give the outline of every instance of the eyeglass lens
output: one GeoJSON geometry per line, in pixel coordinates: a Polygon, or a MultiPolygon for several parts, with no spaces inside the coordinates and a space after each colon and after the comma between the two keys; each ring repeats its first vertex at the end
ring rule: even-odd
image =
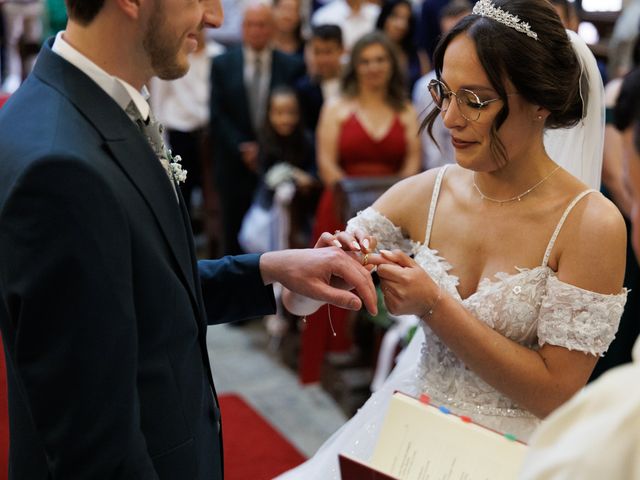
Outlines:
{"type": "Polygon", "coordinates": [[[455,96],[461,115],[466,119],[472,121],[478,120],[480,116],[480,110],[482,103],[476,94],[470,90],[460,89],[456,92],[452,92],[441,82],[437,80],[433,80],[429,85],[429,90],[435,104],[441,111],[446,112],[450,106],[451,96],[455,96]]]}

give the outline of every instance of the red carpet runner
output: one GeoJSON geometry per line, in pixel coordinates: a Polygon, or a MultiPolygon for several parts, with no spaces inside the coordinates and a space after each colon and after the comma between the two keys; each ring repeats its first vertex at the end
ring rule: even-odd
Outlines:
{"type": "Polygon", "coordinates": [[[303,462],[306,458],[276,430],[267,421],[239,396],[234,394],[224,394],[219,397],[222,418],[224,450],[225,480],[270,480],[275,476],[303,462]]]}

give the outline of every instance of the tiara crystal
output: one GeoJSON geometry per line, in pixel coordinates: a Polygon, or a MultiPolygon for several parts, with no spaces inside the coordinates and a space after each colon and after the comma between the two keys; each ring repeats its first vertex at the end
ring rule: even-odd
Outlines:
{"type": "Polygon", "coordinates": [[[518,16],[509,13],[494,5],[492,1],[488,0],[479,0],[473,7],[472,13],[478,15],[492,19],[510,28],[512,28],[538,41],[538,34],[531,29],[529,24],[520,20],[518,16]]]}

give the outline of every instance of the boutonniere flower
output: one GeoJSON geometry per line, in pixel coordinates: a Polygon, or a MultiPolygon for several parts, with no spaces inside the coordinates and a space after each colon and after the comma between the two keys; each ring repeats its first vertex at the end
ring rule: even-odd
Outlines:
{"type": "Polygon", "coordinates": [[[173,155],[171,150],[165,148],[165,152],[161,161],[170,176],[176,184],[185,183],[186,181],[188,171],[182,167],[180,163],[182,159],[180,155],[173,155]]]}
{"type": "Polygon", "coordinates": [[[187,170],[182,168],[182,165],[179,163],[183,160],[180,155],[173,156],[171,150],[168,150],[170,173],[174,180],[178,184],[186,182],[187,174],[187,170]]]}

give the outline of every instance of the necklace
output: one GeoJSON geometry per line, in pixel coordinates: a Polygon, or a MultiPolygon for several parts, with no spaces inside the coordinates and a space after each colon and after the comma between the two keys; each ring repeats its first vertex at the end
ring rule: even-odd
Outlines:
{"type": "Polygon", "coordinates": [[[473,185],[476,190],[480,196],[483,200],[487,200],[494,203],[498,203],[501,207],[504,204],[509,203],[515,201],[520,201],[525,196],[530,193],[538,187],[554,174],[560,167],[559,165],[547,175],[534,185],[523,192],[517,195],[507,199],[503,200],[496,199],[488,196],[483,193],[480,189],[476,183],[475,178],[475,171],[473,174],[473,185]]]}

